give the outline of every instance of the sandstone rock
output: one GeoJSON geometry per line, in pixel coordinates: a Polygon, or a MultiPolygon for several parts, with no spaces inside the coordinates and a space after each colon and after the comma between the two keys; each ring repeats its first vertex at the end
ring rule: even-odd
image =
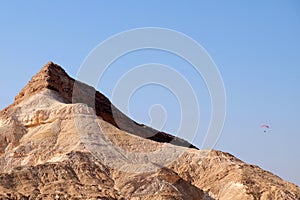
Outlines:
{"type": "Polygon", "coordinates": [[[91,87],[76,81],[68,76],[62,68],[55,64],[50,62],[37,73],[15,99],[13,104],[0,112],[0,199],[185,199],[225,200],[288,199],[300,199],[300,188],[256,166],[247,164],[227,153],[214,150],[199,150],[194,146],[181,139],[134,122],[114,107],[106,97],[91,87]]]}

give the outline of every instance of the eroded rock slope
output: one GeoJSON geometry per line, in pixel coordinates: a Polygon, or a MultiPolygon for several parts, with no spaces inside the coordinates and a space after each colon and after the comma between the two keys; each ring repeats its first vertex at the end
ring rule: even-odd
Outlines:
{"type": "Polygon", "coordinates": [[[209,151],[201,150],[181,139],[134,122],[114,107],[106,97],[92,88],[69,77],[61,67],[49,61],[30,81],[16,97],[14,103],[0,112],[0,199],[167,199],[210,200],[217,199],[221,200],[300,199],[300,190],[298,186],[283,180],[279,177],[256,166],[247,164],[227,153],[213,150],[209,151]]]}

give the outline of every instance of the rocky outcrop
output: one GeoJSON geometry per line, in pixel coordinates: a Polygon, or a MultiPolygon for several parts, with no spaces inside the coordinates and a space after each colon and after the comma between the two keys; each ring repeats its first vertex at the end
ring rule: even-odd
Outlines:
{"type": "Polygon", "coordinates": [[[49,62],[25,87],[16,98],[12,105],[0,112],[0,199],[164,199],[235,200],[300,199],[300,190],[298,186],[283,180],[279,177],[256,166],[247,164],[227,153],[214,150],[210,151],[199,150],[185,141],[168,134],[138,124],[113,107],[109,100],[93,88],[81,83],[76,86],[76,81],[68,76],[62,68],[55,64],[49,62]]]}
{"type": "MultiPolygon", "coordinates": [[[[97,91],[92,87],[73,79],[59,66],[50,61],[36,74],[15,98],[15,102],[3,111],[5,113],[10,112],[15,109],[11,109],[9,108],[14,107],[24,100],[47,89],[59,94],[59,98],[61,102],[69,104],[81,103],[93,108],[95,113],[104,120],[120,129],[133,134],[159,142],[172,142],[172,144],[187,147],[196,148],[195,146],[182,139],[178,138],[166,133],[158,131],[146,126],[136,123],[121,112],[114,106],[111,103],[104,95],[97,91]]],[[[28,119],[30,121],[38,118],[28,119]]]]}

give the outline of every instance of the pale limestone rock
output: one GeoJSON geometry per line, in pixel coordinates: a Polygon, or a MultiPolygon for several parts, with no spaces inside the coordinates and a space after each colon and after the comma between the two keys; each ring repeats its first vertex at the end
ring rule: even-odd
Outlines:
{"type": "Polygon", "coordinates": [[[74,89],[74,80],[67,75],[62,68],[50,62],[36,75],[32,79],[16,98],[12,105],[0,112],[0,199],[137,199],[143,199],[214,200],[255,200],[300,199],[300,191],[299,187],[253,165],[249,165],[227,153],[216,151],[200,150],[181,139],[136,123],[117,110],[103,95],[92,88],[81,83],[74,89]],[[173,140],[175,145],[169,144],[173,140]]]}

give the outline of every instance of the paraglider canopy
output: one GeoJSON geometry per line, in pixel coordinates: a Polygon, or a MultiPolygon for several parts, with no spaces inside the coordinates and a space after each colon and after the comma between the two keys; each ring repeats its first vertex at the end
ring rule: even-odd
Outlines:
{"type": "Polygon", "coordinates": [[[270,128],[269,125],[265,124],[261,125],[262,128],[270,128]]]}
{"type": "Polygon", "coordinates": [[[265,130],[270,128],[270,126],[266,124],[262,124],[261,127],[262,128],[264,129],[264,133],[265,132],[267,131],[265,130]]]}

